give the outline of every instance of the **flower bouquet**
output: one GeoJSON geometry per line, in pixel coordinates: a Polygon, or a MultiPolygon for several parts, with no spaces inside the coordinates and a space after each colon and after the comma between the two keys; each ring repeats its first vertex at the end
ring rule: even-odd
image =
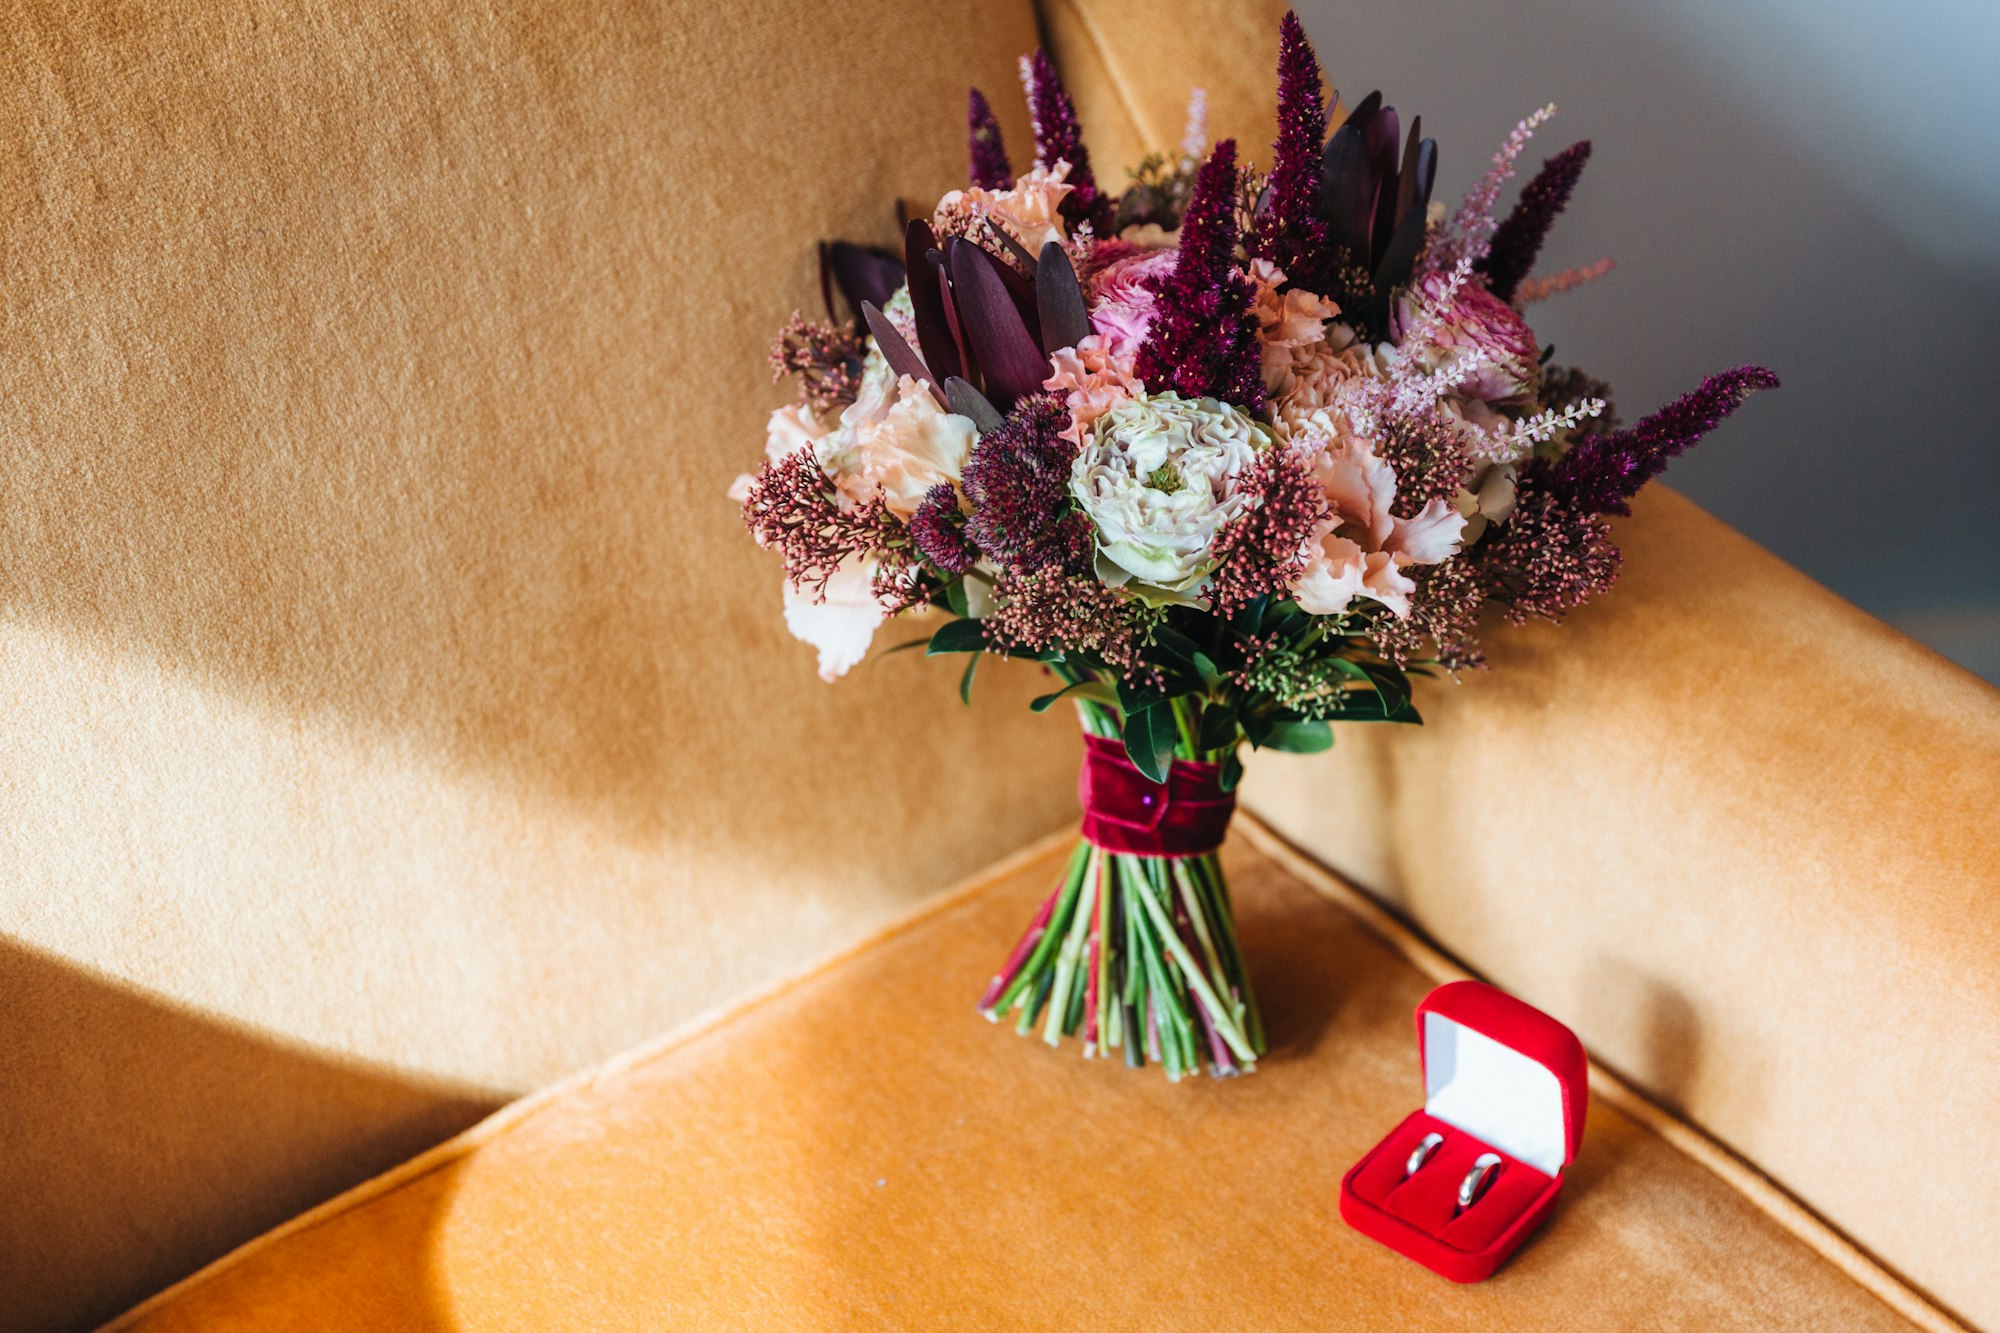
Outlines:
{"type": "Polygon", "coordinates": [[[1179,1076],[1248,1072],[1266,1047],[1218,856],[1233,807],[1242,749],[1325,750],[1334,722],[1418,723],[1410,676],[1478,667],[1481,613],[1495,603],[1509,620],[1558,619],[1611,585],[1621,561],[1607,522],[1669,461],[1775,376],[1755,366],[1726,372],[1630,427],[1621,427],[1601,382],[1550,362],[1521,313],[1529,304],[1603,274],[1610,263],[1536,279],[1530,267],[1591,152],[1580,142],[1549,159],[1502,221],[1494,215],[1501,189],[1551,106],[1521,121],[1455,213],[1432,203],[1437,146],[1371,93],[1332,130],[1320,68],[1295,16],[1286,16],[1278,38],[1278,133],[1268,176],[1240,164],[1234,142],[1208,143],[1198,91],[1181,152],[1141,162],[1122,193],[1100,185],[1057,70],[1041,51],[1021,62],[1035,137],[1033,166],[1016,175],[985,97],[970,92],[970,184],[906,223],[901,253],[841,243],[821,247],[826,323],[792,317],[771,356],[800,392],[770,417],[766,464],[734,490],[752,535],[784,558],[786,621],[831,681],[862,659],[885,619],[923,609],[951,617],[918,643],[930,654],[965,654],[964,696],[985,653],[1032,658],[1053,676],[1034,710],[1073,704],[1084,728],[1083,832],[1064,874],[979,1001],[989,1018],[1179,1076]]]}

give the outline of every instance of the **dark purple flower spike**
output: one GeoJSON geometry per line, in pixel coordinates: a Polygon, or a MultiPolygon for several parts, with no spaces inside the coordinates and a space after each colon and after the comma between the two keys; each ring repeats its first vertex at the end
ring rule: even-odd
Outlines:
{"type": "Polygon", "coordinates": [[[1051,168],[1059,160],[1068,161],[1070,169],[1065,181],[1074,189],[1061,206],[1066,217],[1099,219],[1110,199],[1100,195],[1072,102],[1053,63],[1043,48],[1037,48],[1027,60],[1024,76],[1036,141],[1036,163],[1051,168]]]}
{"type": "Polygon", "coordinates": [[[1327,112],[1321,67],[1296,15],[1288,10],[1281,22],[1279,43],[1278,136],[1274,143],[1273,167],[1257,213],[1255,232],[1247,239],[1251,254],[1270,259],[1290,276],[1305,276],[1326,245],[1327,227],[1319,215],[1321,156],[1326,135],[1327,112]]]}
{"type": "Polygon", "coordinates": [[[977,187],[994,190],[1006,189],[1012,182],[1013,174],[1006,152],[999,124],[986,98],[978,88],[971,88],[968,97],[968,122],[971,183],[977,187]]]}
{"type": "Polygon", "coordinates": [[[1188,397],[1212,396],[1254,411],[1262,406],[1261,358],[1253,309],[1254,290],[1233,259],[1238,239],[1236,205],[1239,181],[1234,140],[1223,140],[1198,172],[1180,234],[1181,241],[1175,268],[1161,283],[1156,315],[1137,357],[1136,374],[1153,390],[1173,389],[1188,397]]]}
{"type": "Polygon", "coordinates": [[[1686,451],[1740,407],[1753,391],[1778,387],[1778,376],[1761,366],[1744,366],[1707,377],[1699,387],[1622,431],[1582,437],[1568,453],[1554,463],[1536,462],[1528,469],[1535,483],[1546,487],[1571,508],[1582,512],[1629,514],[1629,500],[1674,457],[1686,451]]]}
{"type": "Polygon", "coordinates": [[[1524,187],[1513,210],[1493,233],[1488,254],[1474,266],[1486,276],[1488,289],[1499,299],[1511,301],[1521,283],[1530,273],[1553,222],[1566,205],[1593,149],[1590,140],[1583,140],[1546,160],[1537,175],[1524,187]]]}

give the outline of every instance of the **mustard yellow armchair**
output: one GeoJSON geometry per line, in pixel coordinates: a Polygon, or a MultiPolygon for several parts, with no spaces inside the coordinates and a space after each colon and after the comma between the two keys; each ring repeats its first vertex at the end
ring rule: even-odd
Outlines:
{"type": "Polygon", "coordinates": [[[0,1325],[139,1328],[1407,1327],[2000,1325],[1999,1208],[1978,1174],[1931,1171],[1939,1143],[1985,1144],[1998,1108],[2000,695],[1844,604],[1671,493],[1624,523],[1625,582],[1560,633],[1506,632],[1490,675],[1427,686],[1421,732],[1346,732],[1331,755],[1260,763],[1231,855],[1275,1050],[1252,1080],[1175,1088],[1048,1054],[977,1022],[971,999],[1050,867],[1047,835],[1073,817],[1074,732],[1026,713],[1033,671],[996,671],[969,712],[914,654],[823,687],[776,615],[777,579],[722,496],[760,441],[772,318],[815,302],[814,241],[892,235],[885,199],[933,196],[962,175],[958,98],[1013,85],[1015,56],[1047,38],[1106,164],[1172,142],[1197,68],[1217,134],[1268,145],[1272,2],[745,3],[84,9],[24,0],[0,34],[0,1086],[0,1325]],[[1337,1178],[1418,1096],[1408,1014],[1431,981],[1480,973],[1571,1023],[1598,1061],[1591,1129],[1556,1224],[1490,1284],[1454,1289],[1339,1225],[1337,1178]],[[1107,1124],[1156,1129],[1156,1153],[1107,1169],[1107,1124]],[[1748,632],[1770,649],[1753,665],[1717,647],[1748,632]],[[1189,1170],[1225,1184],[1191,1200],[1189,1170]]]}

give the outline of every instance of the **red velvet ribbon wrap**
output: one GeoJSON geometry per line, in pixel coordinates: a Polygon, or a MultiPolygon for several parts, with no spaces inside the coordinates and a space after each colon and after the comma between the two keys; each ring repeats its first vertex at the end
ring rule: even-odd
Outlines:
{"type": "Polygon", "coordinates": [[[1222,846],[1236,804],[1234,794],[1220,789],[1220,765],[1181,759],[1173,759],[1165,785],[1153,783],[1132,764],[1121,741],[1086,734],[1085,754],[1079,777],[1079,798],[1083,811],[1082,832],[1084,839],[1107,851],[1158,857],[1186,857],[1206,854],[1222,846]]]}

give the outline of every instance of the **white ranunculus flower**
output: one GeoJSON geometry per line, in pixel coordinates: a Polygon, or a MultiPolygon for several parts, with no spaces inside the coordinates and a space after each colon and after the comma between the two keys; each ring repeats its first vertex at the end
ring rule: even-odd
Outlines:
{"type": "Polygon", "coordinates": [[[1191,592],[1212,569],[1211,546],[1219,528],[1248,508],[1249,500],[1238,484],[1268,440],[1263,428],[1243,411],[1214,399],[1187,400],[1169,392],[1125,400],[1096,420],[1072,468],[1071,491],[1095,527],[1100,562],[1117,581],[1131,579],[1175,593],[1191,592]]]}

